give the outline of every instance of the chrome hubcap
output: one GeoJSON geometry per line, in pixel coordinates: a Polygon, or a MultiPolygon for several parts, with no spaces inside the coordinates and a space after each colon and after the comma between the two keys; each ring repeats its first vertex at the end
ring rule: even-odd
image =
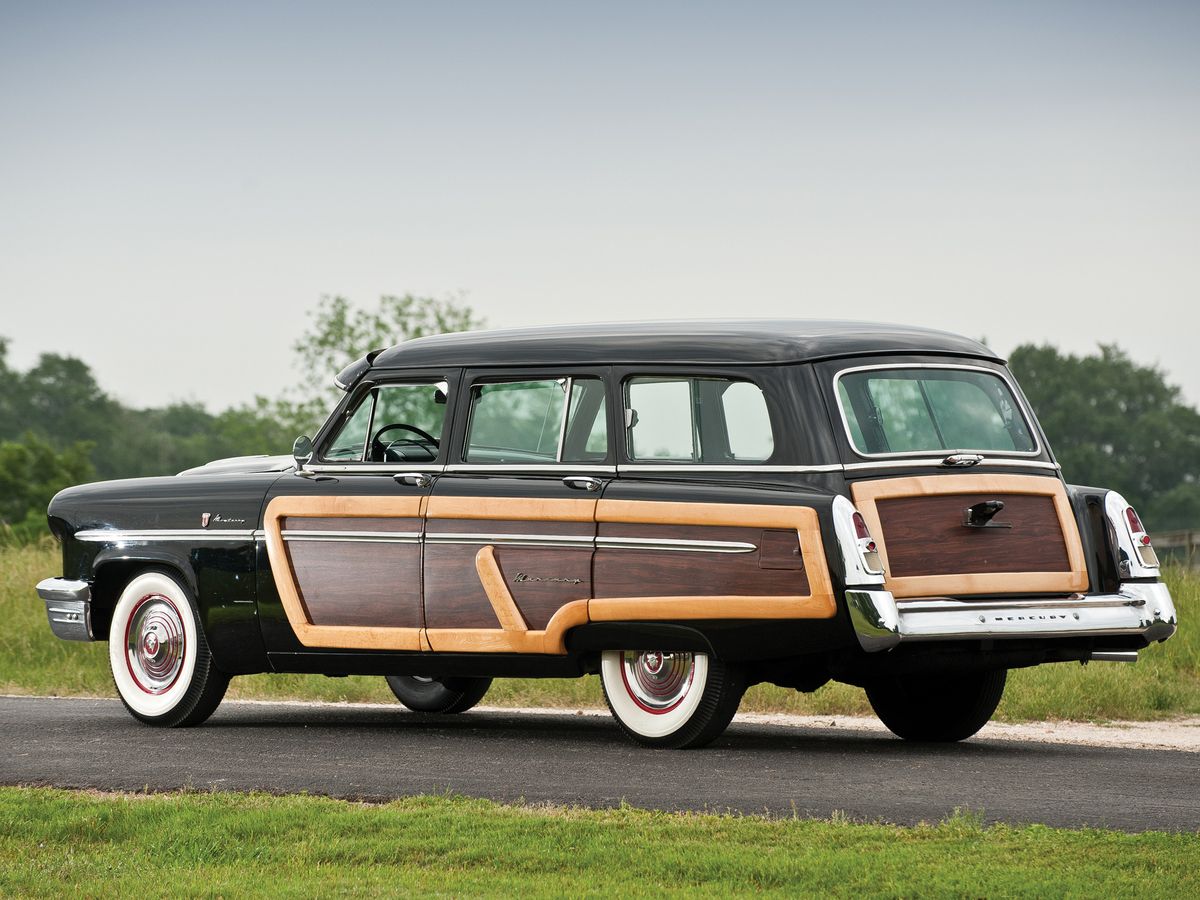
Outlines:
{"type": "Polygon", "coordinates": [[[130,617],[126,633],[126,659],[130,675],[142,690],[151,694],[159,694],[170,688],[178,678],[184,660],[185,638],[182,619],[176,606],[165,596],[156,594],[141,598],[130,617]]]}
{"type": "Polygon", "coordinates": [[[679,705],[690,690],[694,676],[694,654],[690,652],[634,651],[624,651],[622,658],[622,674],[628,694],[639,706],[649,712],[659,714],[667,712],[679,705]]]}

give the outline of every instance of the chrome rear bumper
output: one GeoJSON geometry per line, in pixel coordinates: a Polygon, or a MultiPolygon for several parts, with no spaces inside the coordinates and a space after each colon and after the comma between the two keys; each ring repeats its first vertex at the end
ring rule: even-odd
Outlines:
{"type": "Polygon", "coordinates": [[[1095,637],[1109,635],[1141,635],[1148,644],[1168,638],[1175,632],[1178,618],[1167,585],[1158,583],[1124,583],[1116,594],[1091,594],[1053,600],[1038,598],[973,601],[936,598],[897,601],[889,591],[849,589],[845,592],[851,619],[862,649],[872,652],[883,651],[903,642],[974,639],[1095,637]]]}
{"type": "Polygon", "coordinates": [[[45,603],[47,615],[51,629],[56,636],[63,640],[94,641],[91,624],[91,596],[89,583],[58,578],[49,578],[38,583],[36,590],[45,603]]]}

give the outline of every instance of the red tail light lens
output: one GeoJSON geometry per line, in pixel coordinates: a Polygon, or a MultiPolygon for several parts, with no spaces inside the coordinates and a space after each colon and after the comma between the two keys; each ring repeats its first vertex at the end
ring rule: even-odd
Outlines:
{"type": "Polygon", "coordinates": [[[871,536],[862,514],[856,511],[853,516],[853,520],[856,532],[857,539],[862,540],[869,540],[871,536]]]}
{"type": "Polygon", "coordinates": [[[1127,507],[1125,512],[1131,531],[1136,534],[1145,532],[1146,531],[1138,515],[1133,507],[1127,507]]]}

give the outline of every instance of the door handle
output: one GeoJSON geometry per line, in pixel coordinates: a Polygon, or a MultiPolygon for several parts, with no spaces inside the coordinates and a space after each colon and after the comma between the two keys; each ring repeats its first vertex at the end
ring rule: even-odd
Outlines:
{"type": "Polygon", "coordinates": [[[591,492],[595,492],[600,490],[603,484],[599,479],[588,476],[567,476],[562,479],[563,484],[569,488],[591,492]]]}
{"type": "Polygon", "coordinates": [[[428,488],[432,483],[433,479],[431,475],[424,473],[401,473],[393,476],[393,478],[397,483],[420,488],[428,488]]]}

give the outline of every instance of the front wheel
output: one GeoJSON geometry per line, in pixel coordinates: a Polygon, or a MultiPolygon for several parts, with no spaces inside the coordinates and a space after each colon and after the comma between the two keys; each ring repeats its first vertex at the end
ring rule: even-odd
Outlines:
{"type": "Polygon", "coordinates": [[[386,680],[393,693],[402,704],[413,711],[446,714],[462,713],[475,706],[484,697],[492,682],[492,678],[480,678],[464,677],[437,679],[425,676],[400,675],[396,676],[386,676],[386,680]]]}
{"type": "Polygon", "coordinates": [[[952,742],[964,740],[976,734],[991,717],[1002,697],[1008,671],[1000,669],[979,673],[947,673],[932,675],[904,676],[875,683],[866,688],[867,697],[879,718],[895,735],[907,740],[933,742],[952,742]]]}
{"type": "Polygon", "coordinates": [[[649,747],[679,749],[698,747],[708,744],[724,731],[735,714],[745,689],[745,682],[740,671],[705,653],[672,651],[605,651],[601,659],[601,680],[607,704],[624,733],[636,742],[649,747]]]}
{"type": "Polygon", "coordinates": [[[115,607],[109,634],[110,665],[118,694],[128,711],[142,723],[166,727],[182,727],[200,724],[213,713],[223,698],[230,678],[215,667],[191,594],[174,577],[162,571],[152,570],[139,573],[126,585],[115,607]]]}

